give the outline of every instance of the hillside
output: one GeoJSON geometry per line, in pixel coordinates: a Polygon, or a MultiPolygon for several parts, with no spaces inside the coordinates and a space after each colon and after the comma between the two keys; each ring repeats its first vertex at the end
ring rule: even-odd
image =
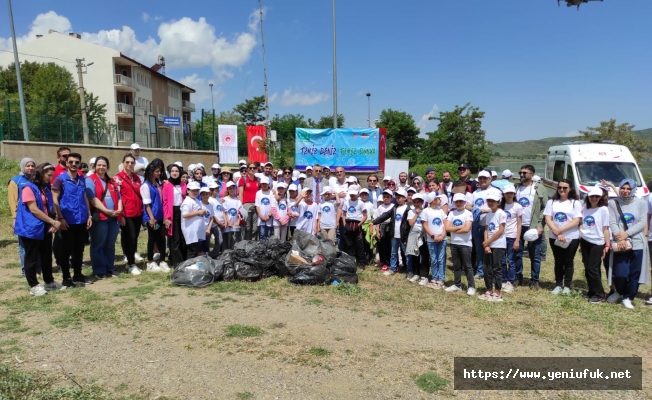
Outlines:
{"type": "MultiPolygon", "coordinates": [[[[536,140],[530,140],[515,142],[502,142],[493,144],[490,148],[492,152],[495,156],[499,156],[505,158],[530,158],[534,156],[544,156],[550,146],[559,145],[566,141],[581,140],[577,137],[550,137],[536,140]]],[[[634,131],[639,137],[647,142],[652,149],[652,128],[642,130],[634,131]]]]}

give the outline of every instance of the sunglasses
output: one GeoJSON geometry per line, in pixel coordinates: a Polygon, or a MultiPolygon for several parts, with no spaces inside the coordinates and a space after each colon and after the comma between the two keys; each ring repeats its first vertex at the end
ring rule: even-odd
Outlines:
{"type": "Polygon", "coordinates": [[[315,173],[320,173],[323,171],[321,170],[316,170],[316,169],[312,171],[315,173]]]}
{"type": "Polygon", "coordinates": [[[588,197],[590,198],[594,198],[598,199],[602,197],[603,196],[596,195],[592,195],[588,197]]]}
{"type": "Polygon", "coordinates": [[[289,171],[284,171],[284,174],[290,174],[293,172],[289,171]]]}
{"type": "Polygon", "coordinates": [[[519,175],[526,175],[531,172],[528,171],[521,171],[520,170],[519,175]]]}
{"type": "Polygon", "coordinates": [[[417,186],[420,185],[420,182],[416,181],[412,183],[414,184],[413,185],[417,186]]]}
{"type": "Polygon", "coordinates": [[[247,168],[251,170],[256,169],[256,167],[255,166],[251,166],[247,168]]]}
{"type": "Polygon", "coordinates": [[[65,159],[67,159],[69,155],[70,154],[64,154],[59,157],[61,157],[65,159]]]}
{"type": "Polygon", "coordinates": [[[388,186],[392,186],[392,187],[397,185],[395,183],[391,183],[389,184],[388,185],[388,186]]]}
{"type": "Polygon", "coordinates": [[[82,162],[78,161],[68,161],[68,164],[71,165],[78,165],[82,162]]]}
{"type": "Polygon", "coordinates": [[[571,188],[567,187],[558,187],[557,190],[568,190],[571,188]]]}
{"type": "Polygon", "coordinates": [[[372,183],[376,183],[379,181],[377,180],[368,180],[368,182],[372,183]]]}

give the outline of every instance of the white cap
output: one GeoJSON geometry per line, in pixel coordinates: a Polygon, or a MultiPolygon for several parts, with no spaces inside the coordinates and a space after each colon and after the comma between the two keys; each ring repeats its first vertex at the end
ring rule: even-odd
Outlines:
{"type": "Polygon", "coordinates": [[[478,178],[482,177],[491,178],[491,175],[489,171],[483,170],[478,174],[478,178]]]}
{"type": "Polygon", "coordinates": [[[140,145],[138,143],[134,143],[130,145],[130,148],[131,150],[140,149],[140,145]]]}
{"type": "Polygon", "coordinates": [[[398,196],[402,196],[407,198],[407,192],[402,188],[398,190],[397,189],[396,194],[398,196]]]}
{"type": "Polygon", "coordinates": [[[419,199],[423,201],[425,201],[424,194],[420,193],[416,193],[418,194],[413,195],[412,200],[415,201],[413,200],[419,199]]]}
{"type": "Polygon", "coordinates": [[[502,178],[511,178],[513,175],[513,173],[508,169],[507,169],[502,172],[502,178]]]}
{"type": "Polygon", "coordinates": [[[175,164],[173,165],[177,165],[177,166],[182,168],[183,166],[182,162],[181,161],[177,161],[173,163],[175,164]]]}
{"type": "Polygon", "coordinates": [[[307,175],[303,173],[300,173],[298,178],[300,179],[304,178],[303,179],[307,178],[307,175]]]}
{"type": "Polygon", "coordinates": [[[234,179],[238,180],[242,177],[241,176],[240,172],[235,172],[233,175],[234,179]]]}
{"type": "Polygon", "coordinates": [[[305,170],[308,171],[306,170],[311,170],[314,168],[312,166],[308,165],[305,170]]]}
{"type": "Polygon", "coordinates": [[[294,170],[292,174],[292,180],[294,180],[295,181],[299,179],[300,172],[296,170],[294,170]]]}
{"type": "Polygon", "coordinates": [[[255,173],[254,176],[259,180],[266,175],[263,173],[255,173]]]}
{"type": "Polygon", "coordinates": [[[264,166],[265,166],[269,165],[273,167],[273,163],[269,161],[265,163],[264,166]]]}
{"type": "Polygon", "coordinates": [[[321,192],[320,195],[323,195],[327,193],[331,192],[331,190],[332,190],[330,186],[327,186],[323,187],[321,192]]]}
{"type": "Polygon", "coordinates": [[[298,189],[297,185],[295,184],[290,184],[288,188],[289,191],[297,191],[298,189]]]}
{"type": "Polygon", "coordinates": [[[196,168],[196,164],[191,164],[188,166],[188,170],[191,171],[195,170],[196,168]]]}
{"type": "Polygon", "coordinates": [[[492,177],[496,176],[497,178],[497,172],[493,170],[491,171],[491,175],[492,177]]]}
{"type": "Polygon", "coordinates": [[[369,190],[365,188],[361,189],[363,190],[360,190],[359,194],[362,195],[360,194],[365,193],[370,194],[369,190]]]}
{"type": "Polygon", "coordinates": [[[535,241],[539,238],[539,234],[537,229],[536,228],[532,228],[524,233],[523,238],[526,241],[530,242],[535,241]]]}
{"type": "Polygon", "coordinates": [[[282,170],[278,170],[277,172],[277,176],[283,175],[283,171],[282,170]]]}
{"type": "Polygon", "coordinates": [[[279,188],[287,188],[287,184],[283,182],[279,182],[276,186],[277,190],[279,188]]]}
{"type": "Polygon", "coordinates": [[[385,176],[383,179],[383,181],[388,181],[392,180],[391,176],[385,176]]]}
{"type": "Polygon", "coordinates": [[[387,195],[393,196],[394,194],[391,190],[387,189],[383,191],[383,194],[389,194],[387,195]]]}
{"type": "Polygon", "coordinates": [[[346,180],[347,183],[356,183],[357,181],[355,177],[353,176],[349,176],[346,180]]]}
{"type": "Polygon", "coordinates": [[[209,187],[203,187],[200,189],[200,193],[210,193],[210,191],[209,187]]]}
{"type": "Polygon", "coordinates": [[[220,169],[220,165],[218,164],[213,164],[211,167],[211,169],[220,169]]]}
{"type": "Polygon", "coordinates": [[[303,188],[301,192],[302,194],[307,192],[310,191],[312,192],[312,189],[310,188],[304,187],[306,188],[303,188]]]}
{"type": "Polygon", "coordinates": [[[260,184],[271,184],[271,181],[270,177],[265,176],[261,176],[263,177],[260,177],[260,184]]]}
{"type": "Polygon", "coordinates": [[[465,194],[461,193],[456,193],[453,197],[453,202],[460,201],[465,201],[466,203],[466,198],[465,194]]]}
{"type": "Polygon", "coordinates": [[[534,175],[532,179],[534,182],[539,183],[541,182],[541,177],[538,175],[534,175]]]}
{"type": "Polygon", "coordinates": [[[188,182],[187,189],[190,190],[198,190],[200,189],[200,185],[198,182],[194,181],[193,181],[189,183],[188,182]]]}
{"type": "Polygon", "coordinates": [[[412,187],[408,187],[406,190],[406,192],[412,192],[417,193],[417,190],[416,189],[412,187]]]}
{"type": "Polygon", "coordinates": [[[492,191],[488,193],[487,194],[486,199],[488,200],[501,201],[501,197],[503,197],[496,191],[492,191]]]}
{"type": "Polygon", "coordinates": [[[358,195],[358,188],[354,186],[352,186],[348,189],[347,194],[352,195],[358,195]]]}
{"type": "Polygon", "coordinates": [[[514,185],[509,184],[509,185],[504,186],[502,190],[503,193],[516,193],[516,189],[514,185]]]}
{"type": "Polygon", "coordinates": [[[240,165],[245,164],[246,165],[247,164],[245,160],[240,160],[238,164],[240,165]]]}
{"type": "MultiPolygon", "coordinates": [[[[426,195],[425,200],[426,202],[431,203],[438,197],[436,193],[437,192],[431,192],[426,195]]],[[[413,198],[414,200],[414,195],[413,198]]]]}
{"type": "Polygon", "coordinates": [[[237,186],[236,185],[233,181],[229,181],[228,183],[227,181],[226,187],[228,188],[233,186],[237,186]]]}
{"type": "Polygon", "coordinates": [[[96,157],[94,157],[89,160],[89,164],[95,164],[96,162],[96,157]]]}
{"type": "Polygon", "coordinates": [[[197,163],[196,166],[196,168],[201,167],[201,168],[205,168],[206,167],[202,164],[204,163],[197,163]]]}
{"type": "Polygon", "coordinates": [[[208,188],[211,189],[215,189],[219,187],[217,183],[215,181],[211,181],[208,185],[208,188]]]}
{"type": "Polygon", "coordinates": [[[588,196],[603,196],[603,191],[600,187],[596,186],[593,186],[588,193],[588,196]]]}

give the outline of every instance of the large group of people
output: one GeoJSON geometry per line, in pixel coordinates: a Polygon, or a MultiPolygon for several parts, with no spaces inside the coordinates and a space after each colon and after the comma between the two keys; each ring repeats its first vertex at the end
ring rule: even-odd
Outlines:
{"type": "MultiPolygon", "coordinates": [[[[580,199],[571,180],[560,180],[551,199],[532,165],[522,165],[516,181],[511,171],[503,171],[499,180],[497,172],[483,169],[472,180],[468,164],[460,164],[454,181],[450,171],[442,171],[441,182],[434,167],[426,169],[424,178],[413,172],[401,172],[397,179],[373,173],[363,176],[347,175],[343,166],[312,165],[302,172],[288,165],[278,169],[270,162],[264,163],[240,161],[238,167],[196,164],[185,166],[179,161],[166,165],[159,157],[149,161],[140,154],[139,144],[133,144],[112,177],[108,157],[96,156],[84,164],[81,155],[64,146],[57,150],[57,163],[38,163],[27,157],[20,162],[21,172],[9,182],[9,197],[22,267],[32,295],[37,296],[117,276],[115,244],[119,235],[128,274],[166,272],[188,259],[203,255],[215,258],[242,240],[291,240],[296,230],[321,235],[355,258],[359,269],[375,265],[384,276],[405,273],[407,280],[432,289],[466,293],[483,301],[503,302],[503,295],[524,284],[523,256],[530,258],[529,289],[539,291],[541,260],[547,246],[553,251],[555,280],[551,295],[572,294],[576,252],[580,249],[588,290],[584,296],[593,304],[621,302],[625,308],[631,309],[641,283],[648,283],[652,234],[648,229],[652,208],[652,196],[637,198],[635,181],[627,178],[615,186],[603,181],[580,199]],[[82,275],[83,251],[88,240],[93,277],[82,275]],[[147,233],[147,252],[144,259],[137,253],[138,237],[144,229],[147,233]],[[453,280],[446,283],[447,250],[453,265],[453,280]],[[52,255],[63,277],[60,283],[54,280],[52,255]],[[476,294],[476,280],[483,279],[487,291],[476,294]],[[606,290],[603,284],[602,265],[609,282],[606,290]]],[[[652,296],[645,304],[652,305],[652,296]]]]}

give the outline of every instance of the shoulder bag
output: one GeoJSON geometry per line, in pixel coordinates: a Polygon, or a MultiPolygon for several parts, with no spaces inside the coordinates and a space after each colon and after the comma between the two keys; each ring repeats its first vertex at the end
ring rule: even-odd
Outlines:
{"type": "MultiPolygon", "coordinates": [[[[631,238],[627,238],[624,242],[625,242],[624,246],[619,246],[619,242],[615,241],[612,245],[612,250],[615,252],[624,252],[631,251],[633,247],[632,248],[632,243],[631,238]]],[[[619,214],[624,226],[625,226],[625,231],[628,230],[628,225],[626,221],[620,205],[618,201],[614,199],[619,214]]]]}

